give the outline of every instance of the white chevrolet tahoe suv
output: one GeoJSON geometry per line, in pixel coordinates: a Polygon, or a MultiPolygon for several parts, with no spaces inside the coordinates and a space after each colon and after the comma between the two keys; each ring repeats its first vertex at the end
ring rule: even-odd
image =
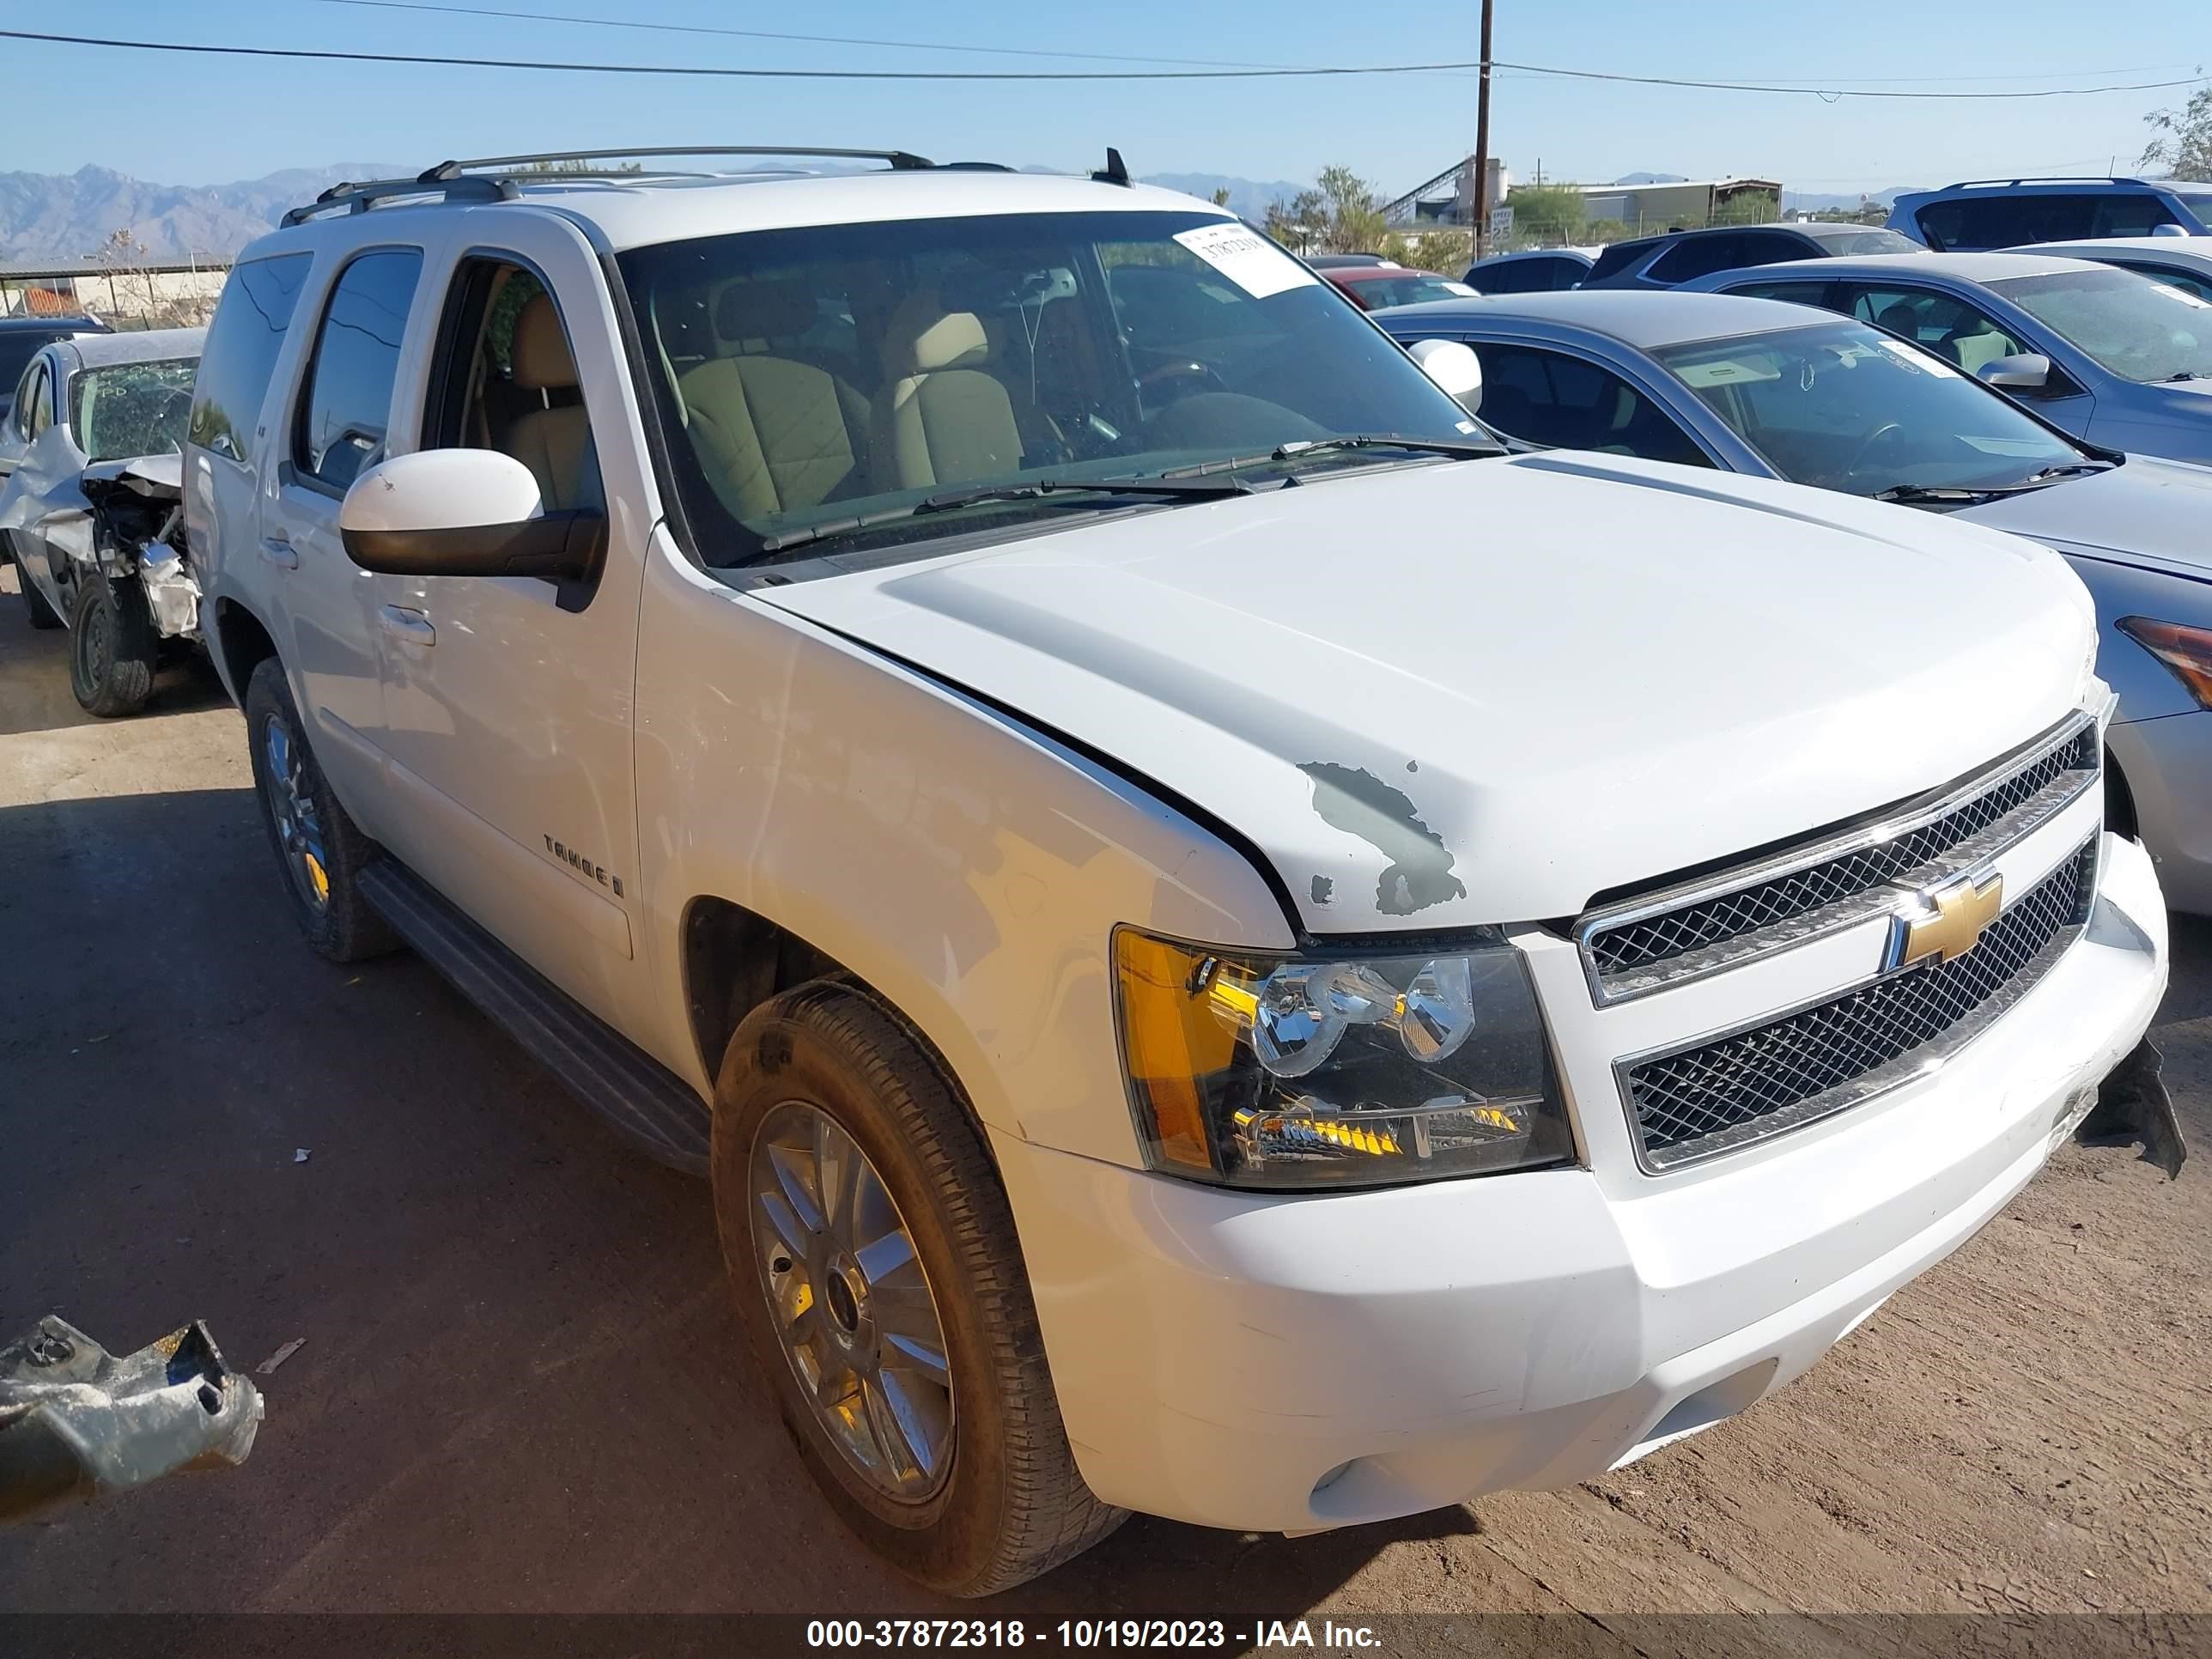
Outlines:
{"type": "Polygon", "coordinates": [[[829,1501],[872,1546],[929,1585],[981,1595],[1051,1567],[1139,1510],[1218,1527],[1301,1533],[1594,1477],[1778,1389],[2006,1203],[2138,1048],[2166,978],[2165,912],[2142,848],[2104,830],[2092,607],[2057,556],[1997,532],[1795,487],[1589,453],[1502,454],[1472,419],[1459,359],[1418,365],[1310,270],[1216,209],[1126,179],[1036,177],[891,153],[866,172],[548,175],[473,163],[336,191],[250,247],[228,280],[199,371],[185,471],[189,541],[289,896],[313,946],[337,961],[410,945],[646,1149],[710,1177],[731,1280],[769,1385],[829,1501]]]}

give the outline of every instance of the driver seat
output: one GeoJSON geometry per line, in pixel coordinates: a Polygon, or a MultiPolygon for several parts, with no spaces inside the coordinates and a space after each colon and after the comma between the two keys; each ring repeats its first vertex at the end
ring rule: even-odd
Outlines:
{"type": "Polygon", "coordinates": [[[1025,447],[1006,387],[982,368],[992,354],[982,321],[974,312],[945,312],[933,292],[911,295],[892,313],[883,346],[884,383],[872,410],[870,450],[878,489],[912,489],[1003,476],[1020,470],[1025,447]]]}

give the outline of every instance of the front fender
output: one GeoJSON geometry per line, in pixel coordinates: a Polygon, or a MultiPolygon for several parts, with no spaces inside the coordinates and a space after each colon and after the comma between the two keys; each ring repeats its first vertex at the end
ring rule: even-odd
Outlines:
{"type": "Polygon", "coordinates": [[[1281,949],[1293,941],[1281,903],[1252,864],[1207,830],[1127,780],[947,685],[828,630],[750,599],[679,560],[663,543],[649,563],[641,604],[636,757],[643,890],[663,1025],[653,1047],[665,1063],[708,1088],[715,1057],[695,1053],[682,978],[681,922],[691,902],[709,894],[741,904],[836,958],[893,1001],[947,1059],[982,1120],[996,1133],[1127,1166],[1142,1163],[1121,1078],[1112,1006],[1111,929],[1122,921],[1210,943],[1281,949]]]}

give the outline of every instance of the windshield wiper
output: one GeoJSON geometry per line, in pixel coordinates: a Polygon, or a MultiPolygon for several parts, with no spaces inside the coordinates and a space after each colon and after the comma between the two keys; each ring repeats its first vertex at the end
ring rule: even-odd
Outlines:
{"type": "Polygon", "coordinates": [[[1170,477],[1087,480],[1054,479],[984,484],[939,493],[920,501],[799,527],[763,538],[757,553],[737,562],[741,567],[799,546],[932,514],[981,503],[1087,495],[1134,495],[1176,499],[1214,499],[1253,492],[1253,486],[1238,480],[1196,481],[1170,477]]]}
{"type": "Polygon", "coordinates": [[[2071,476],[2111,471],[2115,464],[2108,461],[2083,461],[2045,468],[2026,479],[2009,484],[1985,486],[1926,486],[1903,483],[1874,494],[1870,499],[1879,501],[1909,504],[1936,504],[1972,502],[2039,489],[2071,476]]]}
{"type": "Polygon", "coordinates": [[[2212,378],[2212,373],[2184,370],[2165,377],[2162,383],[2176,383],[2212,378]]]}
{"type": "Polygon", "coordinates": [[[1362,434],[1286,442],[1270,451],[1172,469],[1158,475],[1159,480],[1172,481],[1231,471],[1269,462],[1293,461],[1309,456],[1345,450],[1388,448],[1462,459],[1491,458],[1508,453],[1503,447],[1489,441],[1445,441],[1382,434],[1362,434]]]}

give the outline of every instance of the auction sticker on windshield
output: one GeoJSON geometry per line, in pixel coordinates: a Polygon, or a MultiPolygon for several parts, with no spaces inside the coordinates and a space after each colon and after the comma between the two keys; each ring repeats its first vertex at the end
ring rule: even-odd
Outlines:
{"type": "Polygon", "coordinates": [[[1319,279],[1292,258],[1238,223],[1219,223],[1177,233],[1173,239],[1254,297],[1261,299],[1300,285],[1316,283],[1319,279]]]}

